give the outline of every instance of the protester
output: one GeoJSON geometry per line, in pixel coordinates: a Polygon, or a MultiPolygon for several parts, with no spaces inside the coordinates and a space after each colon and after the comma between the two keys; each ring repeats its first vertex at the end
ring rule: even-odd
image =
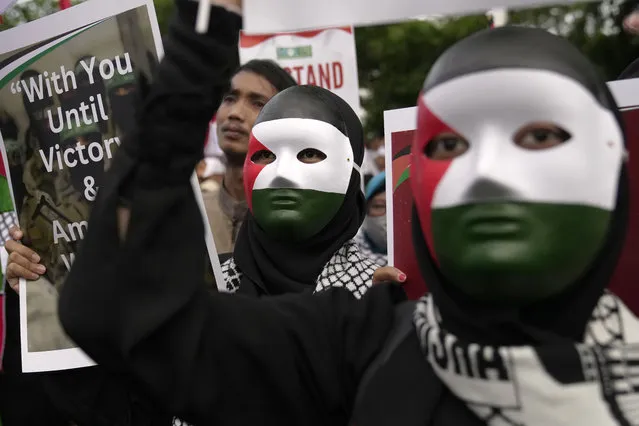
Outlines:
{"type": "Polygon", "coordinates": [[[300,86],[290,88],[275,96],[262,110],[251,133],[248,153],[244,168],[244,184],[250,211],[240,232],[233,256],[222,266],[228,290],[253,295],[273,295],[302,292],[308,289],[320,290],[343,285],[359,298],[372,283],[373,273],[379,267],[360,254],[357,244],[352,239],[361,225],[365,214],[365,204],[360,171],[364,150],[362,126],[355,112],[338,96],[323,88],[311,86],[300,86]]]}
{"type": "Polygon", "coordinates": [[[366,193],[367,213],[361,228],[356,236],[355,240],[362,254],[376,264],[382,266],[386,266],[388,262],[387,257],[387,232],[385,172],[381,172],[370,180],[366,186],[366,193]]]}
{"type": "Polygon", "coordinates": [[[87,236],[60,298],[61,321],[70,335],[98,363],[114,371],[124,371],[180,417],[199,425],[237,424],[374,425],[391,424],[471,425],[498,422],[534,425],[558,425],[577,415],[583,425],[610,425],[635,421],[628,401],[636,392],[627,385],[633,371],[619,367],[631,356],[629,344],[637,343],[639,323],[615,296],[604,292],[620,252],[628,214],[628,187],[623,134],[614,99],[592,65],[568,42],[542,30],[516,26],[485,30],[454,45],[435,64],[420,95],[411,177],[415,206],[414,237],[420,267],[432,293],[416,303],[403,303],[396,286],[374,286],[360,302],[344,289],[261,299],[209,293],[198,273],[206,259],[203,241],[183,238],[203,233],[189,178],[201,154],[201,142],[215,105],[205,91],[173,92],[171,105],[163,106],[160,126],[153,115],[159,94],[152,94],[141,124],[139,162],[125,164],[122,156],[109,182],[95,205],[87,236]]]}
{"type": "MultiPolygon", "coordinates": [[[[347,285],[351,291],[359,297],[372,283],[377,266],[359,255],[356,245],[350,240],[362,223],[364,204],[359,171],[354,172],[352,179],[349,168],[344,195],[328,194],[323,201],[338,201],[333,210],[327,209],[322,215],[319,208],[304,211],[299,205],[302,219],[325,220],[325,225],[308,236],[307,241],[282,243],[278,239],[279,233],[264,233],[254,224],[260,221],[251,215],[240,240],[245,244],[235,252],[233,259],[225,264],[225,275],[242,293],[252,288],[262,294],[279,294],[283,292],[318,291],[330,286],[347,285]],[[279,274],[281,286],[271,286],[270,274],[279,274]],[[275,251],[282,254],[274,265],[269,261],[275,251]],[[264,282],[270,287],[263,292],[264,282]],[[288,264],[295,257],[295,264],[288,264]],[[261,277],[270,278],[266,282],[261,277]]],[[[270,98],[271,92],[260,99],[258,91],[267,85],[276,89],[293,80],[280,68],[268,61],[251,61],[235,74],[233,86],[217,113],[221,131],[227,140],[221,143],[227,156],[246,157],[246,149],[237,136],[243,132],[233,126],[244,125],[250,121],[249,131],[256,117],[249,114],[270,98]],[[260,76],[267,75],[269,79],[260,76]]],[[[291,106],[297,111],[306,111],[324,120],[328,117],[347,117],[350,141],[343,134],[339,142],[344,145],[341,150],[350,149],[350,167],[357,169],[363,154],[361,125],[352,111],[340,98],[322,89],[306,89],[289,102],[278,107],[279,114],[291,114],[291,106]],[[316,101],[327,97],[328,105],[316,101]],[[306,105],[298,105],[301,99],[306,105]]],[[[9,279],[14,289],[19,277],[34,279],[41,273],[34,269],[39,266],[29,259],[38,255],[13,240],[9,279]]],[[[314,183],[336,179],[333,175],[335,159],[330,158],[323,162],[325,170],[314,183]]],[[[169,85],[173,89],[183,88],[197,78],[186,79],[173,75],[169,85]]],[[[307,148],[301,161],[294,159],[284,164],[287,171],[297,163],[314,161],[311,148],[307,148]]],[[[172,51],[166,50],[171,70],[186,73],[191,71],[174,67],[172,51]]],[[[210,83],[208,79],[215,74],[213,69],[199,76],[199,84],[210,83]]],[[[207,62],[209,53],[202,48],[198,62],[207,62]]],[[[327,140],[305,141],[327,145],[324,151],[332,152],[327,140]]],[[[387,275],[381,274],[377,280],[394,277],[394,271],[386,271],[387,275]]],[[[281,180],[282,176],[275,172],[274,184],[281,180]]],[[[295,229],[300,232],[305,231],[298,223],[295,229]]],[[[20,238],[19,231],[14,230],[16,240],[20,238]]],[[[157,124],[170,121],[158,118],[157,124]]],[[[325,203],[321,202],[315,207],[325,207],[325,203]]],[[[311,190],[306,195],[318,195],[311,190]]]]}
{"type": "Polygon", "coordinates": [[[237,236],[247,212],[243,179],[243,168],[249,141],[249,134],[259,112],[269,99],[282,90],[295,85],[295,80],[285,71],[274,62],[267,60],[252,60],[241,66],[232,77],[229,91],[222,98],[222,102],[216,114],[218,144],[225,157],[225,170],[221,185],[217,188],[211,187],[203,192],[205,207],[217,251],[221,254],[232,252],[236,242],[237,236]]]}

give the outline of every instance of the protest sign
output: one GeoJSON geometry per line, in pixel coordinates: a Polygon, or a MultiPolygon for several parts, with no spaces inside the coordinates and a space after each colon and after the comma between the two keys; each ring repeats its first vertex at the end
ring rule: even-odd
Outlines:
{"type": "MultiPolygon", "coordinates": [[[[24,234],[23,243],[36,251],[48,270],[40,279],[20,284],[22,363],[24,372],[69,369],[94,364],[63,332],[57,314],[58,292],[72,265],[78,245],[85,235],[90,209],[116,151],[135,124],[134,111],[140,95],[140,85],[150,81],[161,54],[161,40],[152,0],[92,0],[58,13],[4,32],[0,34],[0,115],[8,116],[12,126],[0,124],[4,152],[8,162],[8,174],[21,228],[24,234]],[[6,137],[13,125],[17,130],[17,138],[6,137]]],[[[214,276],[219,287],[224,285],[209,227],[205,226],[214,276]]],[[[195,193],[202,208],[201,192],[195,193]]]]}
{"type": "Polygon", "coordinates": [[[16,0],[0,0],[0,16],[16,2],[16,0]]]}
{"type": "MultiPolygon", "coordinates": [[[[412,193],[409,182],[411,157],[410,151],[416,124],[417,107],[385,111],[384,116],[387,173],[386,186],[387,207],[388,257],[389,264],[394,266],[405,272],[408,278],[407,283],[403,286],[410,298],[415,299],[423,295],[428,285],[422,280],[412,242],[412,193]]],[[[630,153],[629,171],[631,196],[635,198],[639,197],[639,160],[631,154],[639,151],[639,79],[608,82],[609,86],[622,113],[626,127],[628,144],[630,153]]],[[[635,262],[639,254],[639,204],[633,204],[631,208],[630,217],[624,249],[610,287],[635,313],[639,313],[639,303],[638,292],[631,277],[639,276],[639,263],[635,262]]]]}
{"type": "Polygon", "coordinates": [[[249,35],[242,31],[240,38],[240,60],[242,64],[254,59],[270,59],[274,61],[291,74],[298,84],[305,84],[316,85],[332,91],[346,101],[357,113],[361,113],[356,52],[353,27],[328,28],[302,32],[249,35]]]}
{"type": "Polygon", "coordinates": [[[325,0],[321,1],[311,0],[244,0],[243,6],[244,14],[244,28],[249,34],[306,30],[316,28],[337,27],[346,25],[361,26],[385,24],[399,22],[423,16],[456,15],[464,15],[478,13],[484,13],[490,9],[499,8],[523,9],[546,5],[575,3],[576,0],[449,0],[427,0],[423,1],[407,0],[325,0]]]}

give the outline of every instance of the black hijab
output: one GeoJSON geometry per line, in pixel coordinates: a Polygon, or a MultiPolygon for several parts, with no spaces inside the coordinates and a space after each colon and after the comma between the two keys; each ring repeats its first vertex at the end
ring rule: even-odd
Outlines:
{"type": "MultiPolygon", "coordinates": [[[[627,165],[623,164],[620,176],[616,206],[612,216],[605,244],[588,271],[563,294],[520,310],[509,310],[495,311],[494,307],[478,306],[477,302],[470,300],[449,284],[438,270],[430,254],[420,227],[414,206],[412,224],[414,245],[422,274],[441,313],[443,325],[449,332],[478,343],[510,345],[549,343],[567,339],[578,342],[583,336],[585,327],[598,300],[610,281],[623,246],[629,210],[629,191],[627,165]]],[[[598,74],[594,66],[570,43],[564,39],[539,29],[519,27],[502,27],[497,29],[485,30],[463,40],[451,48],[441,56],[433,67],[424,84],[425,91],[453,78],[472,73],[501,68],[526,68],[554,71],[572,79],[587,89],[603,107],[614,113],[622,131],[624,126],[615,102],[605,82],[598,74]]]]}
{"type": "MultiPolygon", "coordinates": [[[[268,236],[259,226],[249,210],[238,235],[233,255],[236,264],[243,273],[238,293],[257,295],[274,295],[315,289],[316,281],[326,263],[343,244],[354,237],[362,223],[365,215],[365,201],[361,186],[361,177],[357,171],[353,169],[344,202],[334,217],[323,230],[306,241],[299,243],[286,243],[277,241],[268,236]]],[[[257,118],[256,123],[285,118],[304,118],[321,120],[332,125],[349,138],[352,148],[356,165],[361,166],[364,153],[363,132],[361,122],[350,106],[338,96],[327,90],[316,86],[294,86],[279,93],[269,101],[257,118]]]]}

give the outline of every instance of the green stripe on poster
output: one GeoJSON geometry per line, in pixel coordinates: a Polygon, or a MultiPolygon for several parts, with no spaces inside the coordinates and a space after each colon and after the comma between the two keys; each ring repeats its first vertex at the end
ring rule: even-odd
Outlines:
{"type": "Polygon", "coordinates": [[[397,183],[393,189],[393,191],[397,189],[400,185],[408,179],[410,175],[410,167],[407,167],[402,173],[399,178],[397,182],[397,183]]]}
{"type": "Polygon", "coordinates": [[[10,72],[0,81],[0,90],[10,81],[16,76],[25,70],[35,62],[47,54],[51,52],[70,40],[71,40],[102,22],[104,21],[100,21],[89,25],[80,31],[69,37],[59,42],[35,56],[19,66],[14,70],[10,72]]]}

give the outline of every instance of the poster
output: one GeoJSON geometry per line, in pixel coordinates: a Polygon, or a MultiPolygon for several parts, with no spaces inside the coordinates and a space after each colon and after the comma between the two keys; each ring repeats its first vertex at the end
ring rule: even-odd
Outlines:
{"type": "MultiPolygon", "coordinates": [[[[384,111],[384,121],[386,144],[387,177],[386,182],[388,233],[388,262],[406,273],[408,279],[404,287],[410,299],[415,299],[423,295],[427,288],[427,283],[423,282],[415,256],[412,241],[411,225],[412,197],[409,181],[410,177],[410,150],[416,123],[416,107],[384,111]]],[[[621,110],[626,126],[630,156],[629,163],[630,190],[632,199],[628,230],[624,248],[610,287],[634,312],[639,314],[639,290],[636,289],[634,277],[639,276],[639,264],[636,260],[639,254],[639,178],[639,79],[609,82],[609,86],[621,110]]]]}
{"type": "Polygon", "coordinates": [[[305,84],[316,85],[332,91],[339,96],[346,100],[356,113],[361,114],[357,64],[354,29],[350,26],[291,33],[278,33],[255,35],[249,35],[242,31],[240,37],[240,60],[242,64],[254,59],[270,59],[276,62],[291,74],[298,84],[305,84]]]}
{"type": "MultiPolygon", "coordinates": [[[[86,231],[90,209],[119,145],[135,124],[134,113],[141,85],[149,82],[163,50],[152,0],[92,0],[69,9],[0,33],[0,114],[8,118],[0,128],[3,150],[8,162],[8,175],[20,225],[25,236],[22,242],[36,251],[48,270],[39,280],[20,283],[20,315],[23,372],[58,370],[88,366],[94,364],[64,333],[57,316],[58,292],[72,265],[77,248],[86,231]],[[9,135],[14,129],[17,136],[9,135]]],[[[209,227],[205,226],[213,274],[218,286],[224,284],[209,227]]],[[[193,175],[199,204],[203,207],[199,186],[193,175]]]]}
{"type": "Polygon", "coordinates": [[[244,0],[243,6],[244,28],[248,34],[306,30],[316,28],[338,27],[346,25],[361,26],[385,24],[399,22],[422,16],[445,15],[465,15],[485,12],[494,8],[523,9],[546,5],[576,3],[576,0],[428,0],[421,1],[411,0],[325,0],[321,1],[311,0],[244,0]]]}
{"type": "Polygon", "coordinates": [[[17,1],[15,0],[0,0],[0,15],[2,14],[17,1]]]}

